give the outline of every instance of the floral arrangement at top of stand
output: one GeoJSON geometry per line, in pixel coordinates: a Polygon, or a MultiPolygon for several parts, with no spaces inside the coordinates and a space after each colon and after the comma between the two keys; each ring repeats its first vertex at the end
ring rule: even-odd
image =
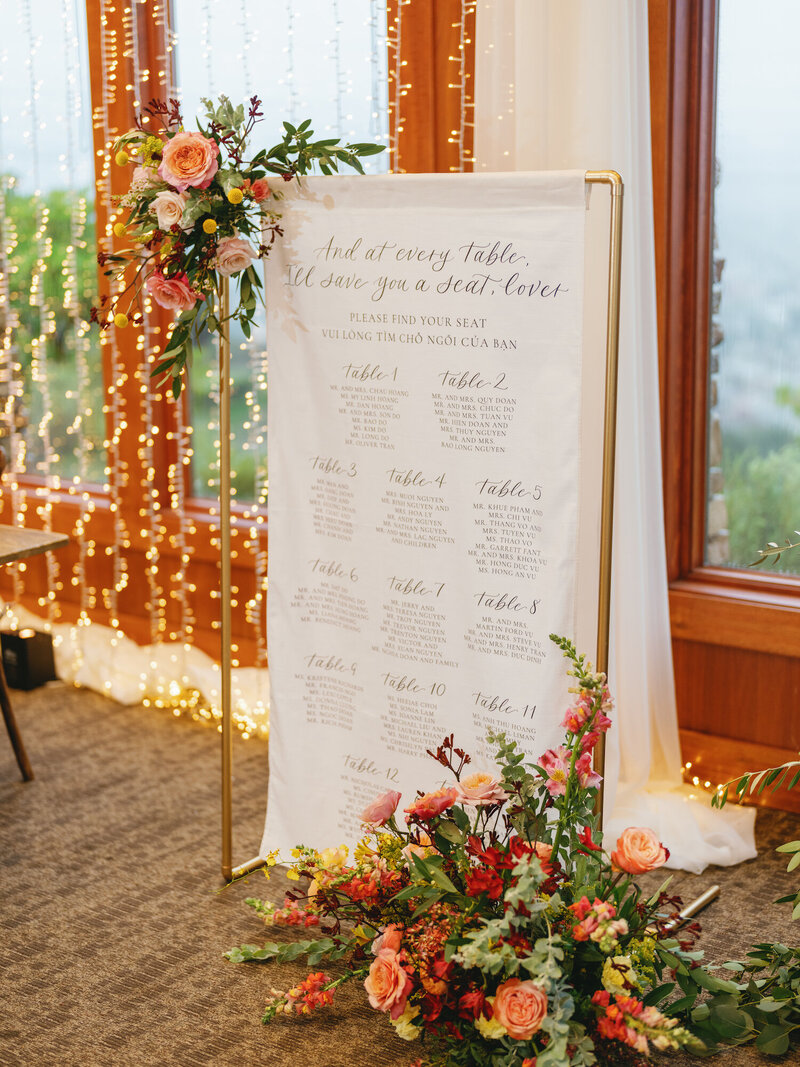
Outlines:
{"type": "Polygon", "coordinates": [[[101,298],[100,308],[92,308],[92,319],[104,328],[142,323],[140,307],[143,289],[159,305],[180,314],[161,358],[151,374],[172,380],[173,396],[180,394],[181,373],[191,355],[192,337],[198,340],[204,329],[222,334],[228,320],[236,320],[249,338],[261,282],[252,263],[266,255],[281,231],[275,205],[281,194],[266,181],[271,174],[286,182],[310,172],[316,163],[323,174],[335,173],[341,164],[363,173],[360,158],[383,152],[384,146],[367,143],[341,145],[338,138],[312,141],[311,119],[296,127],[284,121],[284,138],[271,148],[258,150],[250,159],[246,159],[252,127],[263,118],[260,99],[252,97],[246,110],[221,96],[216,107],[206,99],[206,124],[191,132],[184,129],[178,102],[151,101],[145,111],[161,123],[158,131],[141,125],[120,137],[111,149],[117,165],[134,167],[129,191],[117,200],[120,208],[127,209],[127,221],[114,224],[114,235],[131,239],[132,246],[117,253],[100,253],[98,260],[114,283],[114,293],[101,298]],[[238,298],[227,317],[221,314],[221,281],[225,277],[233,277],[238,286],[238,298]]]}
{"type": "Polygon", "coordinates": [[[315,970],[291,990],[274,993],[262,1021],[293,1013],[307,1013],[330,1003],[338,986],[352,978],[362,982],[371,1007],[384,1014],[401,1038],[422,1040],[415,1064],[514,1067],[640,1063],[651,1051],[687,1047],[699,1051],[742,1036],[745,1028],[733,1014],[736,986],[702,968],[692,942],[699,928],[693,924],[678,930],[677,899],[667,896],[666,887],[647,897],[634,878],[663,864],[669,855],[651,829],[625,829],[608,857],[592,810],[600,778],[591,768],[592,749],[608,726],[611,703],[604,675],[595,673],[569,641],[553,637],[571,662],[575,699],[564,716],[565,742],[530,765],[504,735],[489,736],[497,751],[498,776],[469,768],[470,758],[447,738],[432,756],[449,772],[443,788],[416,797],[398,818],[399,793],[391,791],[377,798],[361,815],[366,834],[348,863],[347,848],[296,848],[289,878],[302,883],[279,907],[256,899],[248,901],[269,925],[299,926],[319,934],[313,940],[237,948],[226,954],[231,961],[289,961],[304,956],[315,970]],[[325,959],[345,970],[332,978],[316,969],[325,959]],[[690,1017],[698,996],[707,990],[714,996],[690,1017]]]}

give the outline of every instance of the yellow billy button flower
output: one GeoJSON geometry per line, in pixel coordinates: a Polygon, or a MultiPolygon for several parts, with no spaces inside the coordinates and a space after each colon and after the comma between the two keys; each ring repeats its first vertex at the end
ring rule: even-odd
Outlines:
{"type": "Polygon", "coordinates": [[[125,224],[121,222],[117,222],[113,227],[113,232],[115,236],[120,237],[124,237],[126,233],[126,228],[125,224]]]}
{"type": "Polygon", "coordinates": [[[117,313],[114,317],[114,324],[117,328],[122,329],[128,326],[129,320],[127,315],[123,313],[117,313]]]}
{"type": "Polygon", "coordinates": [[[209,218],[203,221],[202,227],[203,231],[207,234],[212,234],[216,232],[217,228],[217,222],[213,218],[209,218]]]}
{"type": "Polygon", "coordinates": [[[116,153],[115,157],[115,161],[118,166],[124,166],[128,164],[129,160],[129,156],[127,152],[123,150],[121,150],[116,153]]]}
{"type": "Polygon", "coordinates": [[[232,187],[227,194],[227,200],[233,205],[237,205],[241,203],[243,199],[243,193],[241,189],[237,187],[232,187]]]}

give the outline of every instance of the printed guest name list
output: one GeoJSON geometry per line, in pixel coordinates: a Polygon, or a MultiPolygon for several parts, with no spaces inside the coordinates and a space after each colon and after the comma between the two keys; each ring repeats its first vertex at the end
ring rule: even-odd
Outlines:
{"type": "Polygon", "coordinates": [[[534,757],[557,742],[567,693],[559,651],[548,642],[549,632],[574,633],[576,549],[580,484],[580,412],[583,282],[584,186],[582,174],[311,179],[284,206],[285,237],[267,263],[270,470],[268,638],[272,693],[269,803],[263,848],[286,850],[299,841],[317,846],[359,839],[359,811],[379,792],[395,787],[409,804],[416,790],[440,786],[442,769],[424,754],[452,732],[478,768],[492,766],[486,733],[502,729],[534,757]]]}

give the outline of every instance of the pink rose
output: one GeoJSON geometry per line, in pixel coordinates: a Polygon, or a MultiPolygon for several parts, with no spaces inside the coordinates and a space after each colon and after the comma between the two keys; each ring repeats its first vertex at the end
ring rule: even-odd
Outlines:
{"type": "Polygon", "coordinates": [[[401,792],[390,790],[375,799],[365,808],[360,817],[361,822],[369,825],[380,826],[384,825],[394,813],[401,798],[401,792]]]}
{"type": "Polygon", "coordinates": [[[164,231],[169,231],[173,225],[180,225],[187,199],[186,194],[169,190],[163,190],[153,199],[150,210],[156,214],[159,228],[164,231]]]}
{"type": "Polygon", "coordinates": [[[209,186],[218,169],[217,156],[220,148],[215,141],[206,138],[198,132],[180,132],[166,142],[162,154],[162,162],[157,171],[162,179],[181,193],[189,187],[204,189],[209,186]]]}
{"type": "Polygon", "coordinates": [[[141,192],[155,187],[161,184],[159,177],[155,169],[149,167],[137,166],[134,170],[132,177],[130,188],[132,192],[141,192]]]}
{"type": "Polygon", "coordinates": [[[396,924],[389,924],[378,937],[374,939],[371,948],[373,954],[377,956],[382,949],[387,949],[396,953],[399,952],[403,937],[403,927],[396,924]]]}
{"type": "Polygon", "coordinates": [[[507,794],[496,778],[485,772],[476,772],[461,780],[456,787],[456,798],[461,803],[476,807],[485,806],[501,803],[507,799],[507,794]]]}
{"type": "Polygon", "coordinates": [[[146,282],[145,287],[159,305],[167,309],[181,311],[190,309],[201,297],[192,291],[188,282],[188,277],[184,274],[168,278],[156,271],[149,276],[146,282]]]}
{"type": "Polygon", "coordinates": [[[615,851],[610,854],[613,867],[630,874],[640,874],[657,868],[663,865],[669,857],[669,850],[662,845],[654,831],[648,828],[630,827],[622,832],[617,841],[615,851]]]}
{"type": "Polygon", "coordinates": [[[249,267],[252,261],[256,256],[256,252],[247,241],[239,237],[224,237],[218,243],[214,265],[221,275],[228,276],[239,272],[249,267]]]}
{"type": "Polygon", "coordinates": [[[389,948],[382,948],[372,963],[364,984],[370,1004],[374,1009],[384,1012],[389,1012],[392,1019],[396,1019],[403,1014],[412,985],[411,979],[400,965],[397,954],[389,948]]]}
{"type": "Polygon", "coordinates": [[[528,1040],[540,1029],[541,1024],[547,1013],[548,1002],[546,994],[540,986],[529,980],[523,981],[518,978],[511,978],[498,987],[492,1007],[494,1017],[506,1030],[514,1040],[528,1040]]]}
{"type": "Polygon", "coordinates": [[[415,799],[410,806],[404,809],[406,813],[422,820],[430,820],[452,806],[456,799],[456,788],[442,789],[427,793],[415,799]]]}

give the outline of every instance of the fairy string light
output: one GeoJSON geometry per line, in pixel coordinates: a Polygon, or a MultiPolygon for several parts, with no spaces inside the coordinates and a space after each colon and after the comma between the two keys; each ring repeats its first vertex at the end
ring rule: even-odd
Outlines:
{"type": "MultiPolygon", "coordinates": [[[[210,509],[193,504],[189,470],[194,459],[193,430],[182,407],[169,405],[169,425],[164,425],[164,403],[149,379],[151,354],[165,343],[159,319],[146,305],[141,321],[130,323],[124,344],[113,329],[90,339],[82,313],[86,287],[95,288],[82,254],[92,235],[92,204],[75,178],[84,164],[79,136],[82,103],[81,6],[66,0],[53,5],[58,15],[45,23],[36,15],[38,0],[22,0],[12,16],[19,26],[19,65],[31,57],[25,76],[25,172],[55,174],[46,154],[55,139],[51,111],[42,105],[40,76],[53,76],[42,58],[53,49],[65,65],[58,87],[66,118],[58,123],[65,151],[57,167],[68,203],[62,253],[53,256],[55,218],[48,190],[43,194],[34,229],[17,235],[10,205],[14,180],[4,175],[0,184],[0,416],[10,461],[3,488],[7,506],[5,521],[57,527],[71,533],[72,555],[53,558],[39,612],[50,620],[57,640],[70,648],[72,676],[89,667],[88,640],[108,639],[113,655],[103,660],[113,673],[129,628],[131,605],[146,600],[145,624],[152,646],[177,644],[152,654],[139,673],[139,692],[170,707],[173,702],[201,718],[215,713],[186,695],[199,613],[208,629],[206,596],[208,531],[194,517],[210,509]],[[33,373],[26,372],[15,316],[20,297],[34,302],[27,310],[33,323],[33,373]],[[14,293],[13,273],[22,250],[35,242],[37,252],[30,292],[14,293]],[[74,371],[65,392],[51,351],[57,315],[60,345],[74,371]],[[20,417],[32,385],[35,393],[32,424],[26,436],[20,417]],[[71,600],[73,624],[64,627],[57,622],[63,601],[71,600]],[[100,400],[95,393],[99,363],[105,367],[105,392],[100,400]],[[73,455],[67,475],[59,455],[65,442],[73,455]],[[94,425],[102,414],[106,426],[101,438],[93,442],[94,425]],[[67,496],[70,510],[54,511],[67,496]],[[44,475],[39,488],[29,475],[44,475]],[[60,270],[60,289],[51,285],[60,270]]],[[[102,69],[90,118],[96,134],[96,194],[101,251],[115,248],[113,225],[120,219],[114,204],[110,149],[117,136],[121,102],[137,112],[150,97],[169,95],[167,58],[179,47],[176,33],[163,34],[167,6],[160,0],[99,0],[99,25],[90,27],[102,69]],[[142,59],[152,40],[165,40],[165,56],[142,59]]],[[[241,573],[250,572],[233,592],[247,626],[247,641],[257,665],[266,665],[265,605],[267,580],[266,352],[260,340],[243,347],[237,379],[245,415],[239,449],[252,463],[251,489],[239,478],[238,533],[234,534],[233,555],[241,573]]],[[[222,17],[216,0],[200,0],[203,62],[211,96],[219,66],[220,32],[234,31],[238,73],[249,79],[258,37],[258,22],[241,0],[232,19],[222,17]]],[[[327,17],[333,20],[328,57],[334,72],[331,108],[344,133],[354,97],[348,32],[365,22],[352,21],[350,0],[336,0],[327,17]]],[[[370,0],[370,54],[364,57],[362,80],[370,106],[362,124],[382,140],[383,76],[382,0],[370,0]]],[[[286,1],[285,101],[276,103],[297,121],[306,90],[295,66],[300,59],[302,5],[286,1]]],[[[238,698],[235,713],[244,734],[265,729],[267,707],[261,696],[238,698]]],[[[24,562],[12,580],[15,601],[31,603],[24,562]]]]}

